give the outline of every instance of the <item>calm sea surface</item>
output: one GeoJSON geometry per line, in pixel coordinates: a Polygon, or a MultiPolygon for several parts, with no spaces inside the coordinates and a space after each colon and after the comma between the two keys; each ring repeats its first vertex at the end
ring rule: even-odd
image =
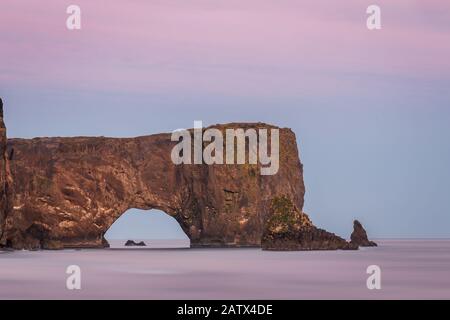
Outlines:
{"type": "MultiPolygon", "coordinates": [[[[362,299],[425,298],[450,299],[450,240],[388,240],[378,241],[381,247],[364,249],[356,251],[314,252],[264,252],[258,249],[174,249],[188,244],[183,241],[163,241],[148,240],[150,248],[142,249],[66,250],[62,251],[18,252],[0,252],[0,299],[199,299],[362,299]],[[70,265],[78,265],[81,269],[82,290],[72,291],[66,290],[66,268],[70,265]],[[367,275],[366,270],[369,265],[378,265],[382,272],[382,290],[369,291],[366,286],[367,275]],[[172,247],[172,249],[149,249],[153,247],[172,247]]],[[[112,242],[112,246],[121,246],[125,241],[112,242]]]]}

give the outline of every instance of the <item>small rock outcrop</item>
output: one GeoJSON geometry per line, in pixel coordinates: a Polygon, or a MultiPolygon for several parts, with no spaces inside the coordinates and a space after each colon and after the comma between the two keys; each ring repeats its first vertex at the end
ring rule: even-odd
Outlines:
{"type": "Polygon", "coordinates": [[[351,243],[358,246],[365,247],[375,247],[378,245],[374,242],[369,240],[367,234],[366,230],[363,227],[361,223],[357,220],[355,220],[354,223],[354,229],[352,234],[351,235],[351,243]]]}
{"type": "Polygon", "coordinates": [[[145,247],[147,246],[145,242],[144,241],[138,242],[136,242],[132,240],[128,240],[125,244],[125,246],[130,247],[145,247]]]}
{"type": "Polygon", "coordinates": [[[334,234],[318,228],[314,226],[306,213],[302,212],[286,197],[277,197],[272,202],[270,212],[270,217],[267,221],[261,244],[263,250],[280,251],[287,251],[328,250],[357,250],[358,246],[348,242],[334,234]]]}

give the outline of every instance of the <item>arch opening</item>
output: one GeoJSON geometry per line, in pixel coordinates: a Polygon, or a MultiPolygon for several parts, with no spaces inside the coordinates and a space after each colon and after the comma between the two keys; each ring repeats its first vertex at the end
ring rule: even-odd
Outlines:
{"type": "Polygon", "coordinates": [[[179,224],[174,218],[162,211],[153,209],[154,210],[129,209],[118,218],[110,227],[107,231],[104,236],[112,249],[141,249],[190,248],[190,240],[179,224]]]}

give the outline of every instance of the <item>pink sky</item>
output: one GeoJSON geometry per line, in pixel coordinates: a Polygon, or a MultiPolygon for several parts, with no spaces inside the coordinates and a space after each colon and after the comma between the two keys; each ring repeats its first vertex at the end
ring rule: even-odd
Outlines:
{"type": "Polygon", "coordinates": [[[307,210],[316,224],[348,237],[352,220],[358,216],[381,235],[434,236],[449,235],[450,148],[448,143],[450,115],[450,1],[361,0],[71,0],[2,0],[0,14],[0,94],[4,103],[9,137],[93,135],[131,136],[160,132],[191,126],[194,120],[201,119],[206,124],[251,121],[263,121],[292,128],[297,135],[307,183],[307,210]],[[381,6],[383,30],[370,32],[366,27],[366,7],[374,2],[381,6]],[[75,3],[82,8],[82,31],[66,30],[66,7],[75,3]]]}
{"type": "Polygon", "coordinates": [[[194,91],[229,94],[316,94],[326,92],[350,92],[357,87],[362,90],[371,90],[371,85],[383,86],[399,79],[438,81],[450,78],[450,1],[376,1],[381,6],[383,30],[368,31],[365,24],[367,7],[372,1],[350,0],[340,1],[256,0],[191,0],[127,1],[109,0],[41,1],[2,0],[0,15],[0,85],[31,87],[69,87],[81,89],[116,90],[147,92],[194,91]],[[66,6],[76,4],[82,8],[82,31],[68,31],[65,26],[66,6]]]}

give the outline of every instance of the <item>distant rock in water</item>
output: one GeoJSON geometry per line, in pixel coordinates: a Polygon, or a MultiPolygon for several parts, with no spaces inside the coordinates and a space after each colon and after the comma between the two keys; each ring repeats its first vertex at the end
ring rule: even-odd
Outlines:
{"type": "Polygon", "coordinates": [[[128,240],[125,244],[125,246],[132,247],[130,246],[144,247],[146,246],[145,242],[142,241],[138,243],[132,240],[128,240]]]}
{"type": "Polygon", "coordinates": [[[314,226],[306,213],[302,212],[286,197],[280,197],[273,200],[270,211],[270,217],[266,225],[262,240],[262,246],[263,250],[280,251],[297,251],[320,250],[357,250],[358,246],[350,243],[334,234],[318,228],[314,226]]]}
{"type": "Polygon", "coordinates": [[[361,223],[357,220],[355,220],[354,223],[354,228],[353,232],[351,236],[351,243],[358,246],[365,247],[375,247],[378,245],[374,242],[369,240],[367,234],[366,230],[363,227],[361,223]]]}

